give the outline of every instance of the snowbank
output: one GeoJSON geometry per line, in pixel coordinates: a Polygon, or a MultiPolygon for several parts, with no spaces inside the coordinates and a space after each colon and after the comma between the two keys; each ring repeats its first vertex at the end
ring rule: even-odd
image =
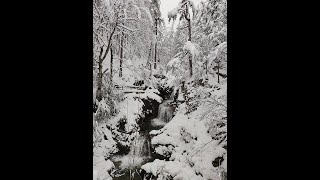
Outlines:
{"type": "Polygon", "coordinates": [[[150,87],[146,89],[144,95],[143,93],[141,97],[143,98],[147,98],[155,100],[160,103],[164,100],[159,96],[160,93],[157,89],[150,87]]]}
{"type": "Polygon", "coordinates": [[[110,173],[115,167],[112,161],[108,160],[107,161],[102,157],[95,159],[95,156],[93,159],[94,166],[93,167],[93,179],[96,180],[103,180],[101,179],[108,180],[112,180],[112,176],[111,178],[110,173]]]}

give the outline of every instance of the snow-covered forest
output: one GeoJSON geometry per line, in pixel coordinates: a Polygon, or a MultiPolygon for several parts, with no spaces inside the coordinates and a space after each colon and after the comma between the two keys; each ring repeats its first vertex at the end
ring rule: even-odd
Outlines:
{"type": "Polygon", "coordinates": [[[162,0],[93,0],[93,180],[99,180],[120,179],[127,180],[222,180],[227,179],[227,0],[203,0],[196,4],[191,0],[180,0],[175,7],[170,7],[169,13],[163,14],[160,9],[162,0]]]}

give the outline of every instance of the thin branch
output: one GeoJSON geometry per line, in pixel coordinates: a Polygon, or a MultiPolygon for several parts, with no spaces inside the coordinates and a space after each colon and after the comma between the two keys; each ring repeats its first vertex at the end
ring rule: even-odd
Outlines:
{"type": "Polygon", "coordinates": [[[177,29],[183,29],[189,27],[187,26],[183,27],[177,27],[177,29]]]}
{"type": "Polygon", "coordinates": [[[191,157],[192,157],[196,154],[205,146],[215,140],[213,138],[212,140],[206,143],[206,144],[199,148],[200,149],[196,151],[191,157]]]}
{"type": "Polygon", "coordinates": [[[118,27],[120,27],[130,31],[137,31],[139,29],[132,30],[134,29],[131,29],[128,27],[121,24],[119,24],[118,27]]]}
{"type": "Polygon", "coordinates": [[[109,68],[105,69],[103,73],[102,72],[102,76],[108,69],[109,68]]]}

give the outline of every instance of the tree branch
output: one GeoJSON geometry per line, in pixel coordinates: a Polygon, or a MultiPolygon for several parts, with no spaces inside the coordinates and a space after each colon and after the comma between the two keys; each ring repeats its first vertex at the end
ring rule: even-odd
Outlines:
{"type": "Polygon", "coordinates": [[[111,44],[111,40],[113,35],[115,31],[117,26],[118,26],[118,23],[116,22],[115,26],[109,37],[108,44],[105,54],[102,60],[102,62],[105,58],[110,48],[111,44]]]}

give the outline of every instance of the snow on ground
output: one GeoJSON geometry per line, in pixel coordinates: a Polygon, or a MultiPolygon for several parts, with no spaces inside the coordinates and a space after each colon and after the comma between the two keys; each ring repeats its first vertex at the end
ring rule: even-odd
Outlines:
{"type": "MultiPolygon", "coordinates": [[[[198,179],[217,179],[218,169],[213,167],[212,163],[217,157],[222,156],[227,152],[221,146],[217,146],[217,140],[212,140],[211,136],[207,132],[208,129],[204,122],[199,120],[196,114],[189,116],[183,114],[180,109],[178,114],[166,125],[163,128],[163,130],[157,131],[155,130],[149,133],[157,136],[153,137],[151,143],[156,147],[155,150],[158,154],[163,155],[169,152],[169,155],[171,152],[170,160],[178,164],[186,166],[190,169],[192,166],[192,170],[189,169],[188,171],[194,174],[202,174],[203,178],[198,177],[198,179]]],[[[182,178],[185,179],[195,179],[191,178],[195,175],[189,175],[188,178],[182,178]]],[[[171,174],[172,178],[176,176],[175,174],[171,174]]],[[[180,108],[184,108],[182,105],[180,108]]]]}
{"type": "MultiPolygon", "coordinates": [[[[226,156],[227,152],[223,147],[220,141],[213,138],[210,127],[208,126],[208,122],[213,123],[212,116],[204,116],[207,112],[212,112],[212,106],[208,105],[213,102],[202,101],[197,109],[187,114],[186,111],[186,104],[184,103],[179,106],[176,114],[170,122],[165,125],[162,129],[150,131],[152,138],[151,143],[155,149],[156,153],[170,159],[167,161],[155,159],[155,161],[142,166],[142,169],[162,179],[162,177],[170,175],[174,179],[181,179],[185,180],[190,179],[203,179],[220,180],[219,174],[223,171],[227,170],[226,156]],[[214,166],[213,163],[219,157],[223,157],[224,161],[218,166],[214,166]]],[[[204,94],[212,93],[212,97],[220,97],[226,94],[226,84],[222,85],[221,84],[213,91],[208,91],[213,89],[200,86],[196,89],[196,96],[204,94]]],[[[206,95],[201,98],[206,99],[206,95]]],[[[193,96],[190,93],[189,96],[193,96]]]]}
{"type": "Polygon", "coordinates": [[[176,161],[165,161],[157,159],[152,162],[153,163],[148,163],[142,166],[141,168],[145,170],[147,173],[151,173],[155,176],[159,176],[158,177],[157,179],[161,180],[170,179],[169,177],[175,177],[172,179],[177,180],[200,180],[202,179],[200,175],[195,174],[191,167],[183,163],[176,161]]]}

